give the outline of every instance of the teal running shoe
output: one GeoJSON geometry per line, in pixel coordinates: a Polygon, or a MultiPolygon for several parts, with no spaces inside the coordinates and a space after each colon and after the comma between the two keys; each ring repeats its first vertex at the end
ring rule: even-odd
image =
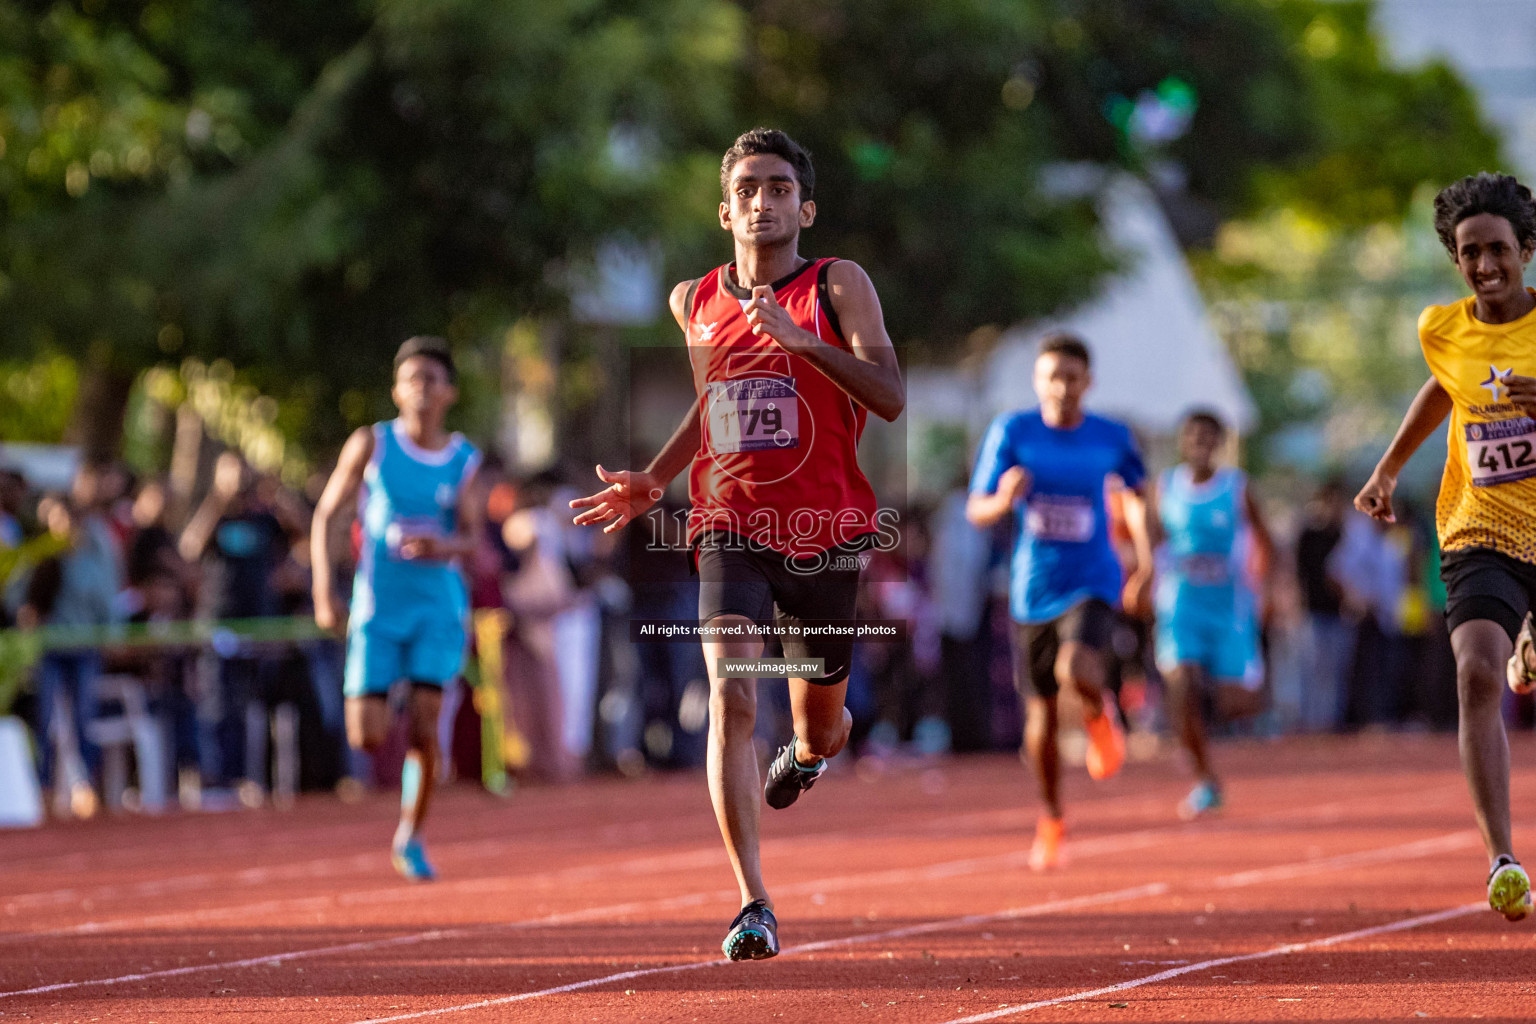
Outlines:
{"type": "Polygon", "coordinates": [[[1191,821],[1221,809],[1224,803],[1221,789],[1213,781],[1205,780],[1194,786],[1178,806],[1177,813],[1182,820],[1191,821]]]}
{"type": "Polygon", "coordinates": [[[731,961],[761,960],[773,957],[779,952],[776,917],[763,900],[755,900],[743,907],[733,921],[728,934],[722,944],[722,951],[731,961]]]}
{"type": "Polygon", "coordinates": [[[391,860],[396,871],[405,879],[412,882],[426,882],[435,880],[436,873],[427,859],[422,845],[419,840],[413,838],[393,848],[391,860]]]}

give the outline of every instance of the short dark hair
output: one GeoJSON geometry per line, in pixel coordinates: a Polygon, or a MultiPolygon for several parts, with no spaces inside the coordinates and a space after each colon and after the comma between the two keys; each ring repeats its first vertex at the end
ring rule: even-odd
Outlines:
{"type": "Polygon", "coordinates": [[[814,195],[815,173],[809,152],[780,130],[763,127],[757,127],[741,134],[724,154],[721,167],[721,185],[723,194],[728,194],[730,178],[734,166],[744,158],[757,155],[772,155],[781,157],[792,166],[798,184],[800,202],[810,201],[814,195]]]}
{"type": "Polygon", "coordinates": [[[1216,431],[1219,437],[1225,437],[1228,431],[1228,427],[1219,413],[1211,408],[1202,407],[1189,410],[1183,418],[1183,426],[1198,424],[1208,426],[1216,431]]]}
{"type": "Polygon", "coordinates": [[[1434,225],[1441,242],[1454,259],[1457,252],[1455,234],[1457,226],[1466,219],[1483,213],[1502,217],[1510,223],[1521,249],[1536,245],[1536,203],[1530,189],[1511,176],[1481,171],[1478,175],[1465,177],[1441,190],[1434,200],[1434,225]]]}
{"type": "Polygon", "coordinates": [[[435,360],[441,364],[447,372],[450,383],[455,383],[457,374],[451,351],[445,339],[435,336],[413,336],[402,343],[395,356],[393,365],[395,374],[408,359],[419,356],[435,360]]]}
{"type": "Polygon", "coordinates": [[[1056,332],[1045,336],[1039,342],[1036,360],[1049,354],[1057,354],[1072,357],[1082,362],[1085,367],[1091,368],[1092,362],[1090,351],[1086,343],[1076,335],[1064,332],[1056,332]]]}

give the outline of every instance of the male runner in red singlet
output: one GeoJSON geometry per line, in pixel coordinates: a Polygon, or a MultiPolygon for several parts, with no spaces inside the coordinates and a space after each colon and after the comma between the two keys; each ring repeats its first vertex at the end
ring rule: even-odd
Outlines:
{"type": "MultiPolygon", "coordinates": [[[[667,444],[643,472],[596,470],[607,488],[571,502],[578,524],[601,524],[611,533],[648,509],[681,470],[690,467],[689,537],[701,580],[699,617],[711,686],[707,771],[711,798],[744,903],[721,947],[731,960],[765,959],[778,953],[777,927],[759,860],[759,768],[752,740],[756,708],[756,677],[725,674],[722,660],[760,658],[765,642],[752,626],[772,624],[790,629],[854,617],[859,572],[856,552],[877,533],[874,492],[857,465],[856,449],[867,411],[893,421],[905,406],[903,383],[875,290],[862,268],[848,261],[806,259],[797,252],[800,232],[815,222],[814,173],[808,154],[782,131],[755,129],[740,136],[723,157],[720,224],[734,239],[735,261],[672,290],[670,307],[686,338],[698,397],[667,444]]],[[[822,674],[789,678],[795,735],[771,764],[763,794],[772,808],[787,808],[847,743],[852,720],[844,705],[853,641],[847,637],[789,635],[782,640],[787,660],[821,660],[822,674]]]]}

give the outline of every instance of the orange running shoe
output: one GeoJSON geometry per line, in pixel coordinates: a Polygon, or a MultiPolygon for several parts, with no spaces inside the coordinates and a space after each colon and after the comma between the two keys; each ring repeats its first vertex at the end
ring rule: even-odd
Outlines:
{"type": "Polygon", "coordinates": [[[1112,777],[1120,770],[1125,758],[1126,748],[1124,736],[1110,709],[1106,707],[1098,717],[1086,723],[1086,727],[1089,741],[1086,753],[1086,766],[1091,779],[1102,780],[1112,777]]]}
{"type": "Polygon", "coordinates": [[[1064,819],[1043,815],[1038,818],[1036,835],[1030,853],[1028,862],[1031,870],[1042,871],[1057,867],[1061,864],[1061,844],[1064,833],[1064,819]]]}

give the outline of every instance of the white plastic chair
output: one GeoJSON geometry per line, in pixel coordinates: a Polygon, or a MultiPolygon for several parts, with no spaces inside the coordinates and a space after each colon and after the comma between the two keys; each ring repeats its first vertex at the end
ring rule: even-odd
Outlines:
{"type": "Polygon", "coordinates": [[[87,733],[102,751],[103,791],[108,808],[122,809],[127,783],[127,750],[132,746],[137,762],[140,804],[145,811],[158,812],[165,808],[168,800],[169,770],[166,758],[166,744],[159,723],[149,713],[145,691],[138,679],[130,675],[110,674],[100,676],[97,681],[98,700],[103,703],[118,702],[122,713],[97,717],[87,725],[87,733]]]}

